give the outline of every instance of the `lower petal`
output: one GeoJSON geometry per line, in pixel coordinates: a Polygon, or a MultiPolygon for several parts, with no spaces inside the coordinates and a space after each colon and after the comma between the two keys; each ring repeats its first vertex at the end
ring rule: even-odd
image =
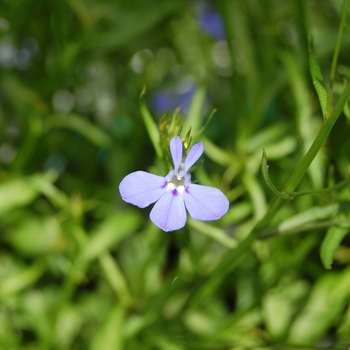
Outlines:
{"type": "Polygon", "coordinates": [[[216,220],[222,217],[228,210],[229,206],[229,202],[225,195],[217,188],[193,184],[187,186],[183,194],[186,207],[190,215],[193,219],[198,220],[207,221],[216,220]]]}
{"type": "Polygon", "coordinates": [[[182,195],[175,189],[166,192],[157,202],[150,213],[150,218],[153,223],[165,231],[172,231],[177,230],[185,226],[187,216],[183,199],[182,195]]]}
{"type": "Polygon", "coordinates": [[[156,202],[166,190],[167,183],[166,178],[152,174],[142,171],[138,171],[130,174],[125,177],[121,182],[119,186],[119,190],[123,200],[141,208],[145,208],[152,203],[156,202]]]}

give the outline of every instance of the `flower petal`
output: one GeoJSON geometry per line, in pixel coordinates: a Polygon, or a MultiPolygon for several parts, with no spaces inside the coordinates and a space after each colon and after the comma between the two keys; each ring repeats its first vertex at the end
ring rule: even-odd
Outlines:
{"type": "Polygon", "coordinates": [[[154,206],[150,213],[150,218],[153,223],[165,231],[172,231],[177,230],[185,226],[187,216],[183,199],[182,195],[175,189],[166,192],[157,202],[154,206]]]}
{"type": "Polygon", "coordinates": [[[200,157],[203,153],[204,149],[202,142],[195,144],[190,150],[186,158],[185,163],[185,167],[184,172],[186,173],[195,163],[200,157]]]}
{"type": "Polygon", "coordinates": [[[183,149],[183,145],[181,139],[177,136],[175,136],[171,139],[170,144],[170,149],[174,165],[174,170],[175,174],[176,174],[180,165],[182,161],[183,149]]]}
{"type": "Polygon", "coordinates": [[[145,208],[152,203],[156,202],[166,190],[167,182],[166,178],[152,174],[142,171],[138,171],[130,174],[125,177],[121,182],[119,186],[119,190],[123,200],[141,208],[145,208]]]}
{"type": "Polygon", "coordinates": [[[189,185],[191,186],[187,186],[183,194],[186,207],[191,217],[196,220],[209,221],[218,219],[222,217],[228,210],[229,206],[229,202],[225,195],[217,188],[193,184],[189,185]]]}

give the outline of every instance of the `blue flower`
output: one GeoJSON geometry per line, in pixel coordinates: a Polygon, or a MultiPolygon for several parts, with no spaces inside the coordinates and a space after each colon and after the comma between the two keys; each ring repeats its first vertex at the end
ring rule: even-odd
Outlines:
{"type": "Polygon", "coordinates": [[[199,1],[195,5],[195,9],[197,13],[197,21],[200,29],[209,35],[216,40],[222,40],[226,38],[224,24],[220,14],[216,9],[208,4],[209,3],[199,1]]]}
{"type": "Polygon", "coordinates": [[[217,188],[199,185],[191,183],[191,175],[188,171],[202,155],[204,148],[202,143],[195,144],[190,150],[185,160],[183,160],[183,147],[181,139],[175,135],[170,142],[170,149],[174,165],[174,169],[171,170],[166,177],[159,176],[142,171],[136,171],[126,176],[120,183],[119,188],[123,200],[141,208],[145,208],[151,204],[156,202],[150,213],[150,218],[153,223],[165,231],[172,231],[180,229],[185,226],[187,215],[185,205],[190,215],[194,220],[208,221],[220,219],[228,210],[229,206],[229,202],[225,195],[217,188]]]}

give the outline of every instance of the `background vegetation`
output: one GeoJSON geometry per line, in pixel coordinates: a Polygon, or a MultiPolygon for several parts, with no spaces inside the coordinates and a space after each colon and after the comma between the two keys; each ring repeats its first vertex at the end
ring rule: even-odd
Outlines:
{"type": "MultiPolygon", "coordinates": [[[[256,231],[276,196],[266,184],[260,172],[262,149],[266,150],[271,180],[276,188],[282,191],[321,128],[324,115],[309,72],[308,53],[309,34],[313,36],[318,61],[327,88],[344,2],[340,0],[220,0],[213,2],[122,0],[2,0],[0,7],[0,349],[144,349],[175,350],[277,348],[307,349],[312,347],[345,348],[350,342],[350,292],[349,187],[339,186],[333,191],[281,200],[280,209],[256,231]],[[148,218],[150,208],[142,210],[122,202],[118,189],[121,179],[134,170],[162,173],[139,108],[139,96],[145,83],[147,87],[143,112],[147,105],[156,123],[165,110],[180,106],[185,118],[184,135],[189,124],[199,131],[214,107],[217,111],[205,131],[194,142],[203,141],[206,161],[194,174],[199,183],[220,188],[231,201],[230,211],[218,222],[203,223],[189,220],[184,230],[168,233],[159,230],[148,218]]],[[[331,187],[348,177],[350,159],[350,110],[347,101],[343,111],[326,142],[297,188],[297,192],[331,187]]],[[[334,106],[350,77],[350,26],[346,23],[334,83],[334,106]]]]}

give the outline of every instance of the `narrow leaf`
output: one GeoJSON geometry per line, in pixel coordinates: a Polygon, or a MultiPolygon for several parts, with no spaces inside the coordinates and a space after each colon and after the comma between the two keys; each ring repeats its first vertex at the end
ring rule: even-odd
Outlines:
{"type": "Polygon", "coordinates": [[[313,207],[290,217],[282,222],[278,227],[278,231],[283,234],[283,233],[296,228],[302,227],[307,224],[326,219],[335,213],[339,210],[339,203],[335,203],[327,206],[317,207],[313,207]]]}
{"type": "Polygon", "coordinates": [[[0,291],[0,299],[10,296],[21,291],[34,283],[41,277],[45,270],[43,265],[38,263],[30,267],[17,272],[1,280],[0,291]]]}
{"type": "Polygon", "coordinates": [[[183,131],[187,133],[187,132],[191,126],[192,132],[192,134],[197,136],[201,123],[201,114],[203,110],[204,105],[206,96],[206,90],[203,86],[199,86],[193,95],[190,106],[189,110],[185,119],[183,127],[183,131]]]}
{"type": "Polygon", "coordinates": [[[111,247],[114,246],[127,236],[135,232],[139,224],[139,217],[133,212],[119,212],[114,215],[110,216],[104,221],[93,231],[84,251],[84,255],[85,259],[89,261],[95,258],[102,253],[111,247]]]}
{"type": "Polygon", "coordinates": [[[313,84],[317,93],[321,107],[323,117],[325,117],[327,109],[327,91],[325,87],[323,77],[315,51],[314,46],[313,39],[314,38],[310,37],[309,46],[309,65],[310,73],[312,78],[313,84]]]}
{"type": "Polygon", "coordinates": [[[160,145],[160,134],[155,122],[152,117],[144,101],[145,91],[146,93],[146,89],[145,85],[140,95],[140,110],[143,120],[151,141],[159,159],[163,158],[163,151],[160,145]]]}
{"type": "MultiPolygon", "coordinates": [[[[336,226],[336,225],[332,226],[328,229],[327,233],[322,243],[320,251],[320,256],[323,264],[326,269],[330,269],[333,261],[334,254],[343,239],[350,229],[350,224],[344,224],[336,226]]],[[[337,220],[346,220],[347,216],[343,213],[339,213],[336,217],[337,220]]]]}
{"type": "Polygon", "coordinates": [[[97,146],[103,148],[107,148],[111,146],[113,142],[111,137],[101,128],[97,125],[92,123],[88,120],[77,114],[69,114],[65,115],[52,115],[46,120],[45,127],[46,131],[57,128],[69,129],[78,133],[86,139],[97,146]]]}
{"type": "Polygon", "coordinates": [[[125,319],[125,308],[122,306],[117,304],[111,311],[104,323],[100,329],[94,337],[91,345],[89,350],[107,350],[112,349],[119,350],[123,349],[123,340],[124,336],[123,331],[125,319]]]}
{"type": "Polygon", "coordinates": [[[189,223],[191,227],[208,236],[230,249],[236,248],[237,244],[238,244],[236,240],[227,235],[225,231],[221,229],[204,222],[191,219],[190,218],[189,223]]]}

